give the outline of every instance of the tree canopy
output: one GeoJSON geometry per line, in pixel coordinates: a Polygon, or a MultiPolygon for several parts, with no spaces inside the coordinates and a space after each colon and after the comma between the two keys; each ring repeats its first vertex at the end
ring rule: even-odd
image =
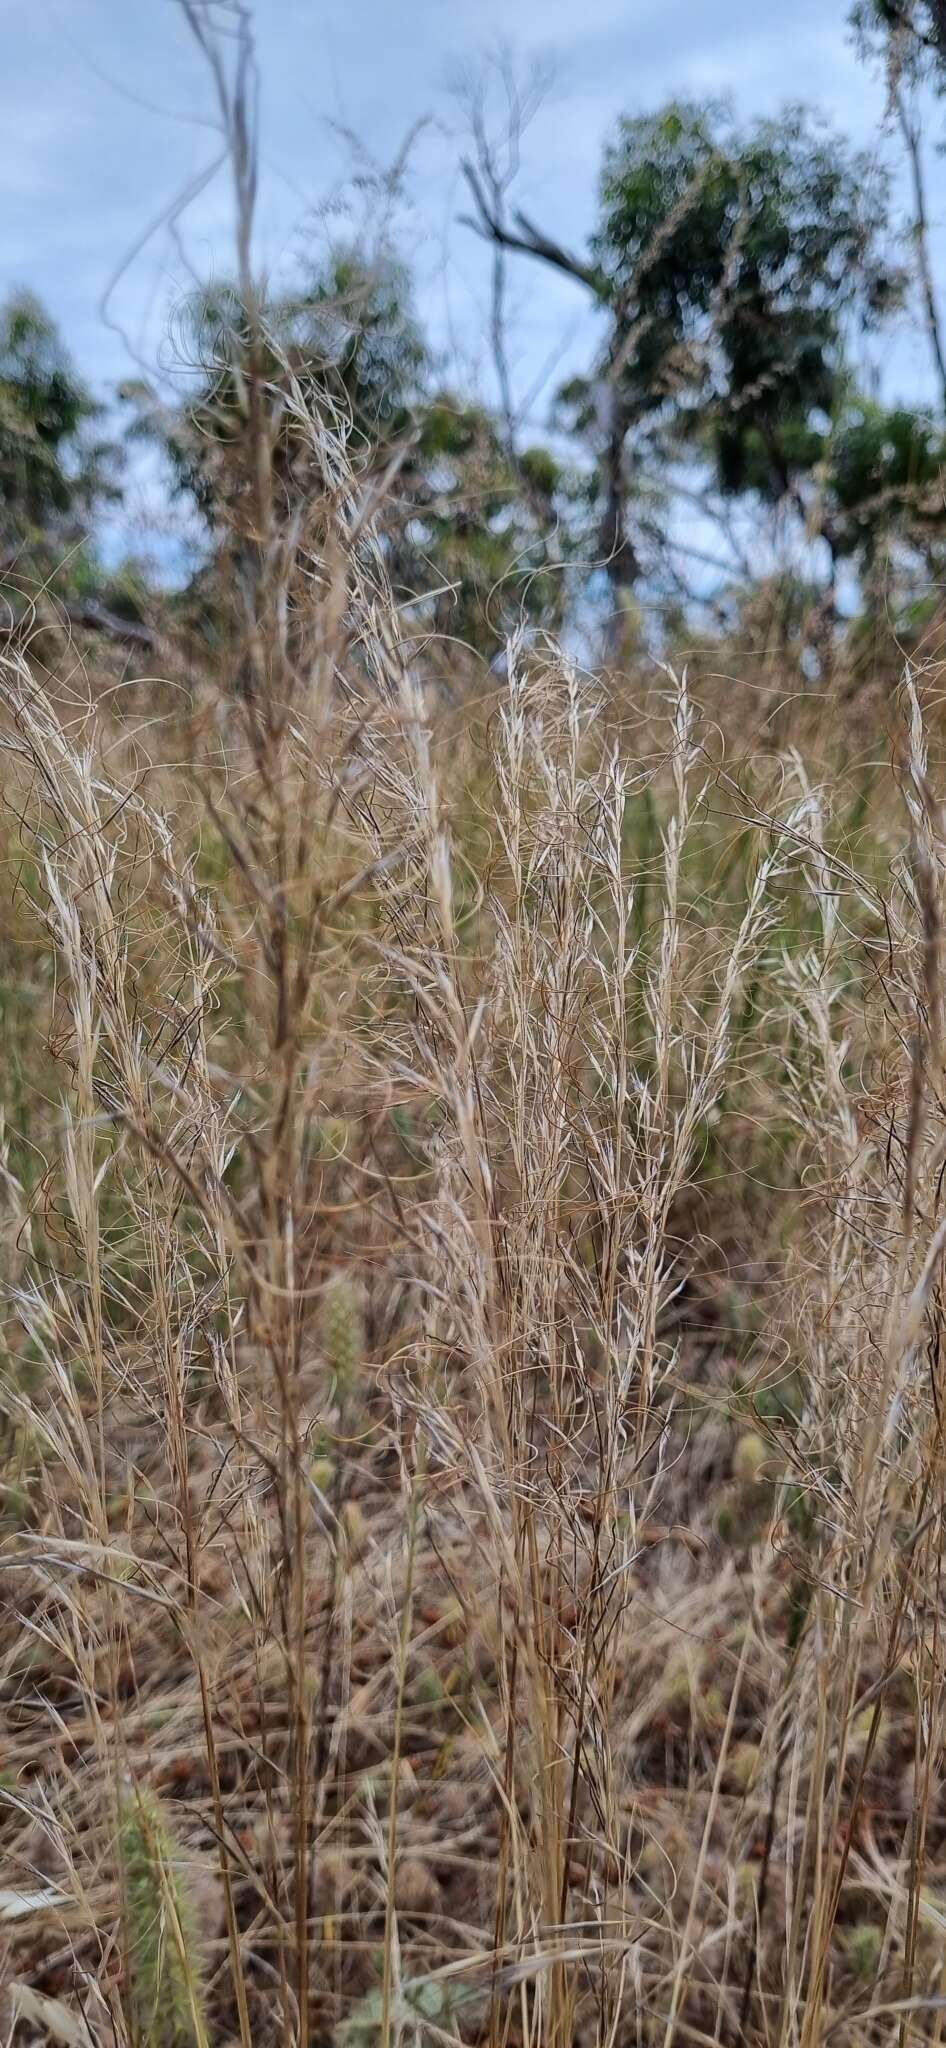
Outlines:
{"type": "MultiPolygon", "coordinates": [[[[258,307],[226,278],[192,295],[180,316],[181,354],[191,373],[186,394],[168,401],[142,380],[125,387],[134,434],[161,444],[175,491],[189,498],[203,523],[206,563],[251,534],[252,514],[240,449],[249,407],[256,404],[288,530],[304,525],[317,471],[311,421],[344,418],[356,466],[378,495],[391,573],[421,630],[459,639],[490,660],[517,619],[559,627],[588,595],[613,620],[632,618],[663,576],[673,617],[689,600],[679,550],[718,569],[712,603],[721,616],[727,587],[745,589],[749,570],[734,519],[794,531],[798,589],[824,581],[832,604],[841,563],[871,589],[887,565],[906,593],[940,573],[946,537],[940,482],[946,450],[946,367],[926,225],[921,138],[911,118],[900,121],[912,168],[916,209],[904,235],[887,172],[806,107],[788,106],[777,117],[743,123],[723,101],[678,100],[621,118],[603,148],[595,217],[584,248],[569,249],[551,225],[509,208],[518,133],[497,169],[482,117],[475,126],[478,155],[464,165],[476,230],[491,244],[495,268],[491,333],[501,398],[495,406],[444,371],[417,315],[410,272],[391,239],[370,257],[357,241],[310,262],[258,307]],[[503,335],[502,265],[525,260],[555,269],[594,305],[598,338],[584,367],[560,383],[543,428],[516,417],[503,335]],[[882,397],[863,372],[865,339],[889,330],[913,293],[919,292],[942,391],[930,405],[882,397]],[[705,536],[708,521],[720,530],[721,559],[705,536]]],[[[109,448],[95,437],[99,414],[44,310],[23,295],[9,302],[0,322],[0,520],[7,563],[32,550],[38,562],[90,530],[115,477],[109,448]]],[[[934,72],[943,52],[944,10],[931,0],[863,0],[855,12],[862,45],[888,53],[893,90],[934,72]]]]}
{"type": "Polygon", "coordinates": [[[7,564],[23,549],[45,541],[64,540],[80,532],[111,485],[106,469],[112,452],[88,433],[100,410],[76,374],[55,325],[32,294],[18,293],[0,309],[0,539],[7,564]]]}

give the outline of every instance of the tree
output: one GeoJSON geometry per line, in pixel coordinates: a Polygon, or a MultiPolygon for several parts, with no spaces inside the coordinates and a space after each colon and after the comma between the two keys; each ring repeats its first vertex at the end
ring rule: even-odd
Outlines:
{"type": "Polygon", "coordinates": [[[593,296],[608,316],[607,342],[590,377],[574,380],[563,395],[564,413],[594,445],[599,546],[615,597],[641,573],[630,515],[642,470],[652,474],[655,448],[711,463],[718,487],[729,493],[752,491],[773,504],[792,498],[822,452],[822,435],[844,379],[845,327],[851,315],[866,321],[882,318],[899,296],[900,280],[883,261],[886,189],[877,170],[800,108],[740,131],[726,106],[675,102],[654,115],[624,118],[604,154],[597,225],[586,254],[572,254],[520,212],[510,222],[497,214],[473,164],[464,167],[476,208],[473,224],[489,239],[562,271],[593,296]]]}
{"type": "Polygon", "coordinates": [[[857,0],[850,16],[856,30],[868,45],[880,48],[885,54],[896,76],[905,65],[922,69],[936,68],[946,73],[946,0],[857,0]]]}
{"type": "Polygon", "coordinates": [[[396,442],[411,430],[412,411],[426,368],[426,350],[411,313],[408,280],[398,264],[371,266],[348,253],[337,254],[324,271],[304,275],[292,289],[271,297],[262,310],[254,378],[248,374],[253,323],[236,285],[227,280],[193,294],[182,313],[185,348],[196,364],[196,391],[183,405],[161,403],[150,384],[126,383],[122,395],[134,408],[131,433],[159,441],[170,459],[174,489],[193,498],[211,529],[238,511],[232,500],[245,481],[240,460],[252,384],[262,394],[275,478],[293,497],[304,494],[313,456],[307,416],[345,415],[350,424],[354,455],[366,461],[387,460],[396,442]]]}
{"type": "MultiPolygon", "coordinates": [[[[321,469],[312,441],[311,421],[325,415],[347,422],[350,451],[368,489],[383,476],[379,510],[394,583],[416,605],[419,621],[490,656],[502,642],[513,611],[543,617],[560,593],[561,577],[550,582],[540,530],[554,528],[557,470],[543,451],[531,450],[513,460],[487,410],[440,387],[411,305],[409,279],[401,264],[388,257],[371,261],[345,250],[264,306],[254,385],[261,392],[272,473],[287,525],[299,521],[321,469]]],[[[187,312],[188,345],[201,366],[197,390],[184,406],[169,410],[142,384],[125,388],[137,411],[133,431],[159,439],[170,459],[175,489],[191,496],[206,521],[212,550],[236,536],[251,517],[244,454],[251,381],[248,365],[251,325],[237,289],[226,283],[195,297],[187,312]]]]}
{"type": "Polygon", "coordinates": [[[874,0],[858,0],[851,17],[862,54],[882,60],[886,78],[889,110],[894,112],[904,148],[912,194],[912,220],[910,226],[915,272],[936,380],[942,403],[946,406],[946,345],[941,326],[931,247],[923,152],[923,126],[921,112],[926,87],[931,84],[941,92],[946,86],[946,0],[874,0]]]}
{"type": "Polygon", "coordinates": [[[0,311],[0,553],[7,574],[15,565],[48,568],[50,556],[67,551],[84,534],[102,497],[113,494],[112,449],[88,434],[100,410],[75,374],[55,326],[36,299],[23,292],[9,299],[0,311]]]}
{"type": "Polygon", "coordinates": [[[515,623],[560,625],[565,594],[561,547],[552,555],[550,538],[560,532],[566,518],[568,482],[551,453],[541,445],[512,450],[502,427],[484,407],[436,389],[417,410],[417,441],[398,478],[388,521],[395,587],[411,595],[432,591],[433,630],[491,659],[515,623]]]}
{"type": "Polygon", "coordinates": [[[898,610],[932,582],[942,581],[946,521],[941,480],[946,466],[946,430],[933,416],[903,405],[886,406],[853,391],[828,440],[823,471],[822,525],[836,559],[854,561],[869,605],[882,594],[886,609],[898,610]]]}

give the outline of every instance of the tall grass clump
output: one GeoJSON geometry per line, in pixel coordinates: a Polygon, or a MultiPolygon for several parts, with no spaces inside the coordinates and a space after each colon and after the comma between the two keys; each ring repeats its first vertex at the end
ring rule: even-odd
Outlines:
{"type": "Polygon", "coordinates": [[[52,680],[21,649],[0,675],[9,938],[33,1002],[2,1159],[3,1417],[3,1921],[11,2024],[106,2042],[485,2041],[534,2048],[940,2041],[946,1993],[941,1801],[942,1295],[944,827],[930,678],[908,673],[866,796],[839,748],[800,713],[796,745],[741,744],[725,710],[668,670],[599,683],[549,640],[521,635],[459,711],[413,607],[394,600],[377,517],[382,480],[323,390],[264,375],[265,303],[250,270],[252,147],[240,41],[234,75],[209,43],[240,201],[245,398],[226,445],[218,573],[230,640],[126,705],[68,658],[52,680]],[[286,489],[287,416],[308,488],[286,489]]]}

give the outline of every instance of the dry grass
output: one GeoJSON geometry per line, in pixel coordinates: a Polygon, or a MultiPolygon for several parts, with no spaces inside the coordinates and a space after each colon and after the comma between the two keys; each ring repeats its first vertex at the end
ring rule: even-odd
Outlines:
{"type": "Polygon", "coordinates": [[[244,607],[229,663],[106,691],[66,657],[52,680],[25,654],[6,661],[0,691],[10,908],[4,930],[9,1033],[3,1165],[2,1884],[5,2026],[21,2040],[134,2044],[470,2041],[538,2047],[763,2043],[769,2048],[941,2038],[946,1988],[940,1558],[944,1496],[942,1297],[944,817],[927,757],[931,678],[906,677],[890,768],[880,743],[864,775],[801,714],[761,719],[749,749],[691,702],[685,678],[589,679],[550,645],[510,646],[505,672],[458,709],[437,692],[437,652],[409,633],[388,589],[369,476],[351,471],[343,422],[291,393],[317,489],[289,518],[273,478],[283,415],[253,373],[227,575],[244,607]]]}
{"type": "Polygon", "coordinates": [[[942,834],[914,684],[907,682],[906,765],[876,808],[871,873],[796,758],[753,763],[754,795],[671,677],[631,756],[557,651],[514,648],[494,702],[442,722],[404,638],[336,438],[306,559],[305,637],[266,661],[264,691],[222,695],[182,732],[103,709],[57,709],[24,662],[7,666],[3,724],[20,881],[16,918],[49,1042],[11,1150],[41,1163],[6,1176],[7,1426],[5,1896],[12,2006],[21,2024],[159,2041],[429,2035],[548,2041],[866,2038],[874,2024],[936,2038],[940,2022],[939,1344],[942,834]],[[153,1838],[153,1937],[121,1845],[137,1812],[153,1838]]]}

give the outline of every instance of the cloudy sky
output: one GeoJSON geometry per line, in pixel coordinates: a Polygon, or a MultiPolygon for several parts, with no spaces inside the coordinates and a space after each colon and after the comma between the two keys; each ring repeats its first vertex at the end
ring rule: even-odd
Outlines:
{"type": "MultiPolygon", "coordinates": [[[[457,168],[464,119],[451,83],[505,39],[521,62],[547,60],[554,79],[527,134],[519,194],[526,207],[562,239],[579,244],[590,222],[601,139],[621,110],[650,107],[668,95],[730,93],[743,113],[772,112],[788,98],[813,101],[859,142],[884,153],[882,89],[855,58],[846,27],[848,0],[560,0],[304,0],[258,0],[256,15],[262,90],[261,246],[269,266],[289,265],[308,234],[325,235],[325,207],[354,169],[346,130],[356,133],[380,163],[392,160],[413,124],[430,117],[413,146],[400,228],[415,269],[423,313],[439,345],[488,379],[483,339],[488,270],[484,252],[456,219],[464,201],[457,168]]],[[[197,273],[227,269],[229,208],[226,181],[217,177],[183,214],[177,240],[159,222],[214,153],[209,84],[175,0],[29,0],[9,10],[4,26],[7,85],[0,155],[4,288],[25,283],[37,291],[60,321],[83,372],[102,385],[129,372],[132,349],[150,361],[167,348],[171,309],[197,273]],[[101,304],[122,265],[108,301],[108,325],[101,304]]],[[[556,350],[577,355],[588,338],[581,295],[537,266],[519,264],[512,280],[518,394],[532,390],[556,350]]],[[[926,381],[921,349],[904,339],[895,356],[900,385],[926,381]]],[[[934,215],[946,217],[946,179],[933,165],[934,215]]],[[[343,231],[344,217],[328,213],[329,231],[343,231]]]]}

